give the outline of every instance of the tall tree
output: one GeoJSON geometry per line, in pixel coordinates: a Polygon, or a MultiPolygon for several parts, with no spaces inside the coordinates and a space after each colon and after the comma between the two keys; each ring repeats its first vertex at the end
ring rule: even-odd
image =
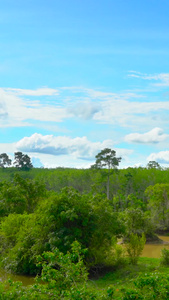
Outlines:
{"type": "Polygon", "coordinates": [[[30,157],[26,154],[21,153],[23,152],[16,152],[14,153],[15,157],[14,165],[19,169],[28,171],[29,170],[32,168],[33,168],[33,167],[30,157]]]}
{"type": "Polygon", "coordinates": [[[162,170],[162,168],[158,162],[154,161],[149,161],[147,165],[147,168],[150,169],[157,169],[162,170]]]}
{"type": "Polygon", "coordinates": [[[112,170],[117,169],[118,165],[119,167],[119,162],[121,161],[121,157],[116,157],[116,151],[109,148],[106,148],[102,150],[95,156],[96,160],[95,164],[91,167],[97,169],[104,169],[104,168],[108,169],[107,176],[107,197],[109,200],[109,195],[110,177],[111,173],[112,175],[112,170]]]}
{"type": "Polygon", "coordinates": [[[11,158],[10,160],[9,157],[6,153],[2,153],[1,155],[0,153],[0,167],[4,168],[10,166],[12,161],[11,162],[11,158]]]}

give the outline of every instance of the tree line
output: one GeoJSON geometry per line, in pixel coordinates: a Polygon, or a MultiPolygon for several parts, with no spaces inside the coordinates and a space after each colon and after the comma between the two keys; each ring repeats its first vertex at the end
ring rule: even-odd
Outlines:
{"type": "MultiPolygon", "coordinates": [[[[33,165],[30,158],[27,154],[23,154],[22,152],[15,152],[14,155],[14,159],[13,166],[14,166],[18,169],[22,170],[26,170],[26,171],[31,169],[32,167],[33,169],[33,165]]],[[[10,167],[12,165],[12,161],[6,153],[1,153],[0,156],[0,167],[3,168],[10,167]]]]}

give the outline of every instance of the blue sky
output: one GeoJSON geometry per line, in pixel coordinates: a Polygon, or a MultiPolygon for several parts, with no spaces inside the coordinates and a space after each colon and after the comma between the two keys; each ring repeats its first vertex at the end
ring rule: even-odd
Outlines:
{"type": "Polygon", "coordinates": [[[169,167],[169,17],[169,2],[165,0],[120,1],[108,0],[70,0],[40,0],[17,1],[8,0],[0,2],[0,137],[0,153],[7,152],[12,159],[14,152],[21,151],[28,154],[32,159],[35,166],[54,167],[58,166],[84,168],[88,167],[94,163],[96,154],[101,150],[107,147],[116,150],[117,156],[123,157],[119,167],[138,166],[145,166],[151,160],[157,161],[165,167],[169,167]]]}

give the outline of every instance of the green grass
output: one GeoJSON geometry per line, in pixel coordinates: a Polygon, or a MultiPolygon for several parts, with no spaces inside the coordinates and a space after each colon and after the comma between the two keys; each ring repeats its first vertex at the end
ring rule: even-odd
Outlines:
{"type": "Polygon", "coordinates": [[[122,294],[121,294],[120,290],[124,288],[132,288],[134,287],[133,280],[135,280],[139,275],[143,275],[146,273],[152,273],[156,271],[160,272],[161,273],[169,274],[169,267],[165,267],[160,265],[160,259],[158,258],[152,258],[140,257],[137,265],[126,264],[125,266],[116,269],[116,270],[108,272],[108,273],[98,279],[90,280],[88,282],[88,288],[92,290],[104,291],[105,289],[106,291],[109,286],[113,286],[115,289],[115,299],[121,299],[122,294]]]}

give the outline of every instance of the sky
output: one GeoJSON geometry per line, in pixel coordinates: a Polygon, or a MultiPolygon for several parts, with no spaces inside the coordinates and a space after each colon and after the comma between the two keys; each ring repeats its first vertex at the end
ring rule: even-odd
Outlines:
{"type": "Polygon", "coordinates": [[[149,161],[157,161],[162,167],[169,167],[169,17],[169,0],[163,0],[115,0],[40,0],[15,0],[0,1],[0,153],[7,153],[13,161],[15,151],[20,151],[30,156],[35,167],[55,168],[60,167],[89,168],[95,161],[95,157],[103,148],[110,148],[116,151],[116,156],[122,158],[119,168],[146,166],[149,161]]]}

